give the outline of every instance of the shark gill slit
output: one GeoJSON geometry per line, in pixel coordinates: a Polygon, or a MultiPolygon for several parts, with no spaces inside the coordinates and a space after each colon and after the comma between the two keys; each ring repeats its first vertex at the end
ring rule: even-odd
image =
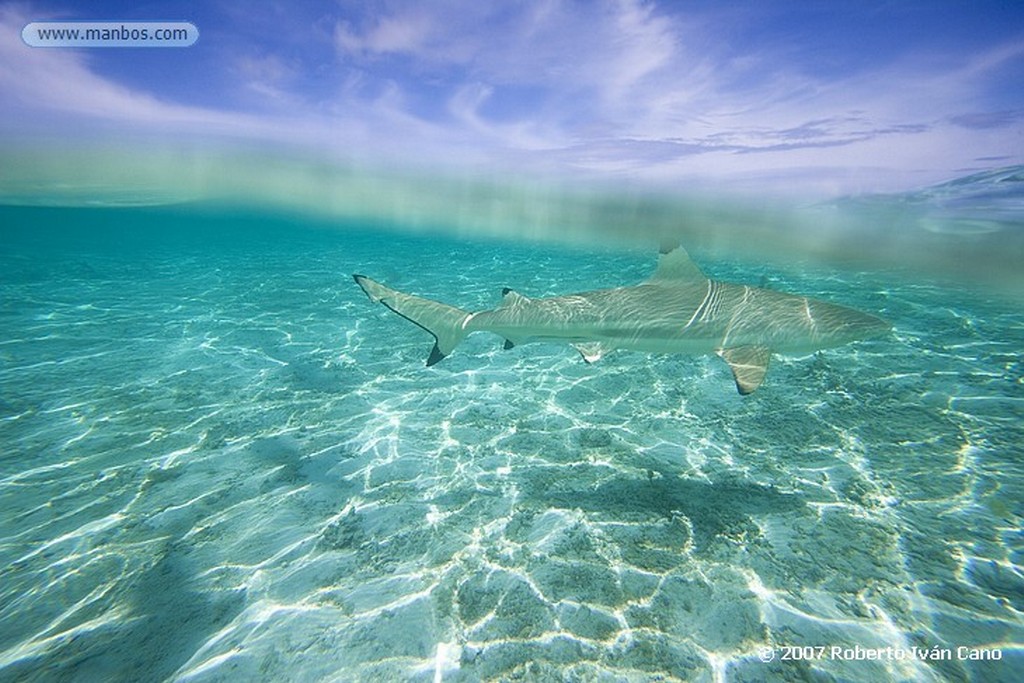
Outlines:
{"type": "Polygon", "coordinates": [[[709,280],[710,284],[707,304],[703,313],[701,314],[700,319],[703,322],[707,322],[715,317],[720,307],[721,301],[721,288],[720,284],[713,280],[709,280]]]}
{"type": "Polygon", "coordinates": [[[706,294],[700,305],[696,308],[692,316],[683,328],[684,331],[691,326],[695,320],[697,320],[712,294],[713,285],[713,281],[709,279],[708,281],[706,294]]]}

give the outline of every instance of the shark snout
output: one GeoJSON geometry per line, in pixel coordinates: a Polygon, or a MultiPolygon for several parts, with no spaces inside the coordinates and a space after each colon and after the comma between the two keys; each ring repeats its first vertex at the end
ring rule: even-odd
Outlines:
{"type": "Polygon", "coordinates": [[[850,333],[854,334],[856,339],[862,339],[873,338],[885,335],[891,331],[892,327],[891,323],[877,316],[859,311],[855,311],[847,308],[848,312],[845,317],[844,322],[845,326],[850,333]]]}
{"type": "Polygon", "coordinates": [[[893,327],[890,322],[881,318],[867,314],[863,314],[868,320],[862,326],[865,332],[867,338],[879,337],[890,333],[893,327]]]}

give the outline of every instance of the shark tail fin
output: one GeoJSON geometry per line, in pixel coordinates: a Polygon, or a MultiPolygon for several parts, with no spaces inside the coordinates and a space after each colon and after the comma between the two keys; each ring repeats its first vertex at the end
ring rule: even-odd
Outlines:
{"type": "Polygon", "coordinates": [[[435,344],[426,362],[427,366],[432,366],[450,354],[456,345],[463,340],[468,333],[465,328],[466,324],[472,316],[470,312],[438,302],[396,291],[365,276],[356,274],[354,279],[372,301],[381,303],[399,315],[414,323],[434,336],[435,344]]]}

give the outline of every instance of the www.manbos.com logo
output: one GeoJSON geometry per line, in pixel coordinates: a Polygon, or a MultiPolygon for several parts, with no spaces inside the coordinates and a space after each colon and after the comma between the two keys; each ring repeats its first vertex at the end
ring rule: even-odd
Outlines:
{"type": "Polygon", "coordinates": [[[81,21],[71,22],[42,21],[27,23],[22,32],[23,41],[31,47],[185,47],[193,45],[198,39],[199,32],[193,23],[180,21],[81,21]]]}

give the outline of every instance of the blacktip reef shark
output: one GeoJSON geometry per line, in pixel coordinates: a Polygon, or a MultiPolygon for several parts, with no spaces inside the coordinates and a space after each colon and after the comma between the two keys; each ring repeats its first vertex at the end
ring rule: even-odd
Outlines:
{"type": "Polygon", "coordinates": [[[763,383],[772,353],[807,353],[881,335],[892,329],[889,323],[877,317],[824,301],[751,286],[721,282],[707,278],[680,246],[662,253],[653,276],[638,285],[535,299],[528,298],[510,289],[504,289],[502,303],[493,310],[473,312],[394,290],[359,273],[353,277],[373,302],[378,302],[432,334],[436,341],[426,363],[430,367],[448,356],[460,341],[473,332],[489,332],[505,338],[505,349],[528,342],[559,341],[573,345],[587,363],[594,363],[611,350],[624,349],[655,353],[717,354],[730,365],[739,394],[750,394],[763,383]]]}

